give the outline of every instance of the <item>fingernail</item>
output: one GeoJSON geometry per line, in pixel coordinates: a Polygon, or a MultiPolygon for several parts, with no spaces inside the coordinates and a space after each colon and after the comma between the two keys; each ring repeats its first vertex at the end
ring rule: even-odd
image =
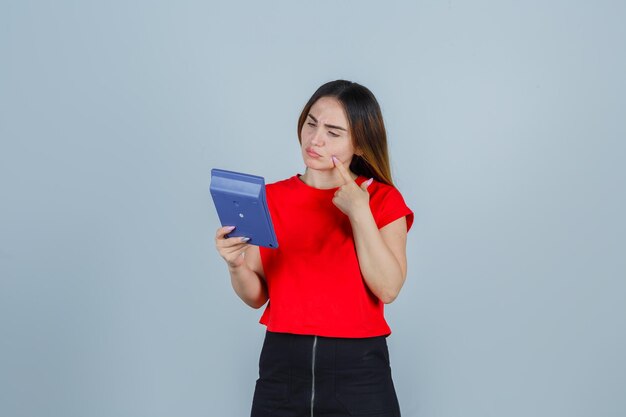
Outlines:
{"type": "Polygon", "coordinates": [[[235,229],[236,226],[227,226],[226,229],[228,231],[233,231],[231,230],[235,229]]]}
{"type": "Polygon", "coordinates": [[[247,242],[251,239],[248,237],[243,237],[239,240],[241,240],[241,242],[247,242]]]}
{"type": "Polygon", "coordinates": [[[373,181],[374,180],[373,177],[368,180],[366,182],[367,185],[365,186],[369,187],[373,181]]]}
{"type": "Polygon", "coordinates": [[[334,164],[335,164],[339,161],[338,160],[333,154],[332,159],[334,164]]]}

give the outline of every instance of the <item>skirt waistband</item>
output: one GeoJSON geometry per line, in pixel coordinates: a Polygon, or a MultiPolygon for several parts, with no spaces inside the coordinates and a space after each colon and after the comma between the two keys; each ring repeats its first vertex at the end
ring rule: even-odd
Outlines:
{"type": "Polygon", "coordinates": [[[338,338],[280,333],[267,331],[260,360],[260,368],[265,369],[272,368],[275,372],[281,369],[290,369],[292,373],[310,374],[312,360],[315,353],[316,368],[321,372],[338,372],[366,366],[383,367],[389,367],[389,354],[386,340],[386,336],[381,336],[365,338],[338,338]]]}

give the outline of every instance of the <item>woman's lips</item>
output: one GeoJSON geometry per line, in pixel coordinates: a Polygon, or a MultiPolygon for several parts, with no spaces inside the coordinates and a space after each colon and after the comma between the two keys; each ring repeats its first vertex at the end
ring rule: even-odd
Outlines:
{"type": "Polygon", "coordinates": [[[313,151],[309,148],[307,148],[306,151],[309,156],[316,158],[320,158],[322,156],[317,153],[313,151]]]}

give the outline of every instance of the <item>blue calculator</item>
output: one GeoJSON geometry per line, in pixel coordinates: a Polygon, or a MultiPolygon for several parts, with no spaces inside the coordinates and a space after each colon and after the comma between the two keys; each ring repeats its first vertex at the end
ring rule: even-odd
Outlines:
{"type": "Polygon", "coordinates": [[[209,190],[216,208],[218,216],[222,226],[233,226],[237,227],[225,237],[250,237],[249,244],[271,248],[277,248],[278,244],[266,199],[264,177],[214,168],[211,172],[211,180],[209,190]]]}

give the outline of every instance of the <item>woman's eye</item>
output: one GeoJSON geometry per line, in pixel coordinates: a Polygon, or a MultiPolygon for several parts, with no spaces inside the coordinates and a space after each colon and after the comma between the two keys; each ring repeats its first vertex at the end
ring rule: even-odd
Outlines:
{"type": "Polygon", "coordinates": [[[311,122],[307,122],[307,125],[313,127],[315,127],[315,124],[311,122]]]}
{"type": "Polygon", "coordinates": [[[333,137],[338,137],[339,135],[333,132],[329,131],[329,134],[333,137]]]}

